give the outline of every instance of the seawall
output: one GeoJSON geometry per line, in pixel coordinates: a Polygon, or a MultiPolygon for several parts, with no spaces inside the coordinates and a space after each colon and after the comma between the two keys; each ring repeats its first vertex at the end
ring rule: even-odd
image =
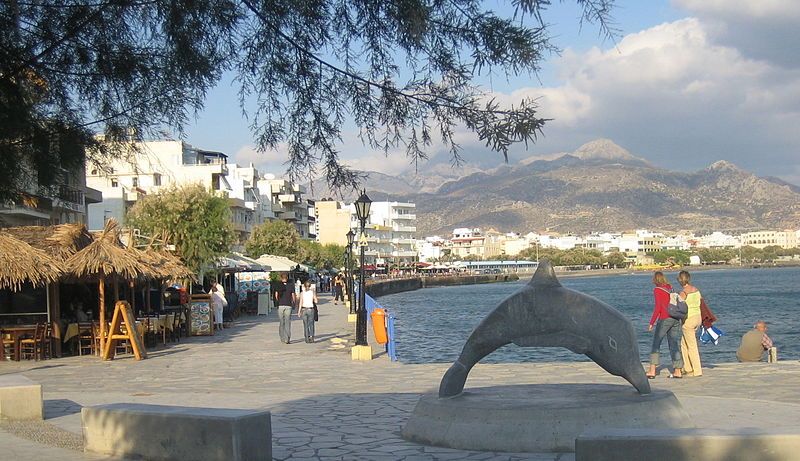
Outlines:
{"type": "Polygon", "coordinates": [[[380,280],[368,281],[366,288],[366,292],[374,298],[391,294],[415,290],[429,287],[448,286],[510,282],[519,280],[518,276],[514,274],[488,274],[486,275],[442,276],[380,280]]]}

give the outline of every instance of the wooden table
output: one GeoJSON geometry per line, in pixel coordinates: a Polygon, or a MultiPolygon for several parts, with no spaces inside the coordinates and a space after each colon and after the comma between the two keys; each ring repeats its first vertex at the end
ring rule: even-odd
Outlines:
{"type": "Polygon", "coordinates": [[[10,325],[0,327],[4,334],[10,335],[12,340],[14,343],[14,352],[12,358],[15,362],[20,360],[20,342],[22,338],[29,335],[31,336],[35,335],[36,329],[36,325],[10,325]]]}

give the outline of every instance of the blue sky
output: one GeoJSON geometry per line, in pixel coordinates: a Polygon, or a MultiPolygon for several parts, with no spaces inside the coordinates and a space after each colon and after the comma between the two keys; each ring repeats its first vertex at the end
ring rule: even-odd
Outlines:
{"type": "MultiPolygon", "coordinates": [[[[800,34],[796,26],[800,17],[800,2],[793,0],[721,0],[619,1],[613,16],[621,35],[614,43],[603,39],[594,25],[578,26],[579,10],[574,1],[554,2],[545,16],[555,42],[565,53],[552,57],[545,63],[539,79],[526,76],[477,80],[501,100],[510,104],[525,96],[540,97],[543,116],[556,118],[545,130],[545,138],[527,150],[519,148],[512,151],[511,161],[575,149],[582,144],[596,138],[610,138],[623,147],[657,165],[687,171],[701,168],[724,158],[758,174],[776,176],[800,184],[800,140],[794,127],[800,126],[800,59],[795,51],[800,47],[800,34]]],[[[238,105],[237,90],[228,77],[208,95],[205,109],[187,129],[185,140],[198,147],[221,150],[240,163],[254,162],[264,172],[283,173],[284,152],[256,153],[252,147],[253,137],[238,105]]],[[[346,133],[341,156],[357,168],[398,174],[409,167],[401,152],[386,159],[374,154],[346,133]]],[[[501,157],[486,150],[469,132],[459,133],[467,161],[483,168],[501,163],[501,157]]],[[[501,12],[510,11],[507,1],[490,0],[486,7],[501,12]]],[[[443,147],[434,147],[431,162],[447,162],[443,147]]]]}

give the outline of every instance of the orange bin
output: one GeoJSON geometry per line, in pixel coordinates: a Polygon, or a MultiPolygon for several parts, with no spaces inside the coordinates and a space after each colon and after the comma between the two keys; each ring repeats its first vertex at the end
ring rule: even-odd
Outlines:
{"type": "Polygon", "coordinates": [[[385,319],[386,317],[386,313],[384,309],[378,308],[374,308],[371,314],[371,319],[374,333],[376,340],[379,344],[385,344],[388,342],[388,338],[385,319]]]}

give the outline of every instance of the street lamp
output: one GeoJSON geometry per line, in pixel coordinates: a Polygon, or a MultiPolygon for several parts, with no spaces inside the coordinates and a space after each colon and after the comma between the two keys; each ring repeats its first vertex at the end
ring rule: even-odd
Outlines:
{"type": "Polygon", "coordinates": [[[369,216],[372,201],[368,197],[363,189],[361,195],[355,203],[356,212],[360,225],[360,232],[361,232],[359,244],[360,249],[359,292],[359,299],[356,324],[356,347],[361,346],[368,346],[367,339],[367,324],[365,300],[364,273],[364,265],[366,241],[365,229],[367,220],[369,216]]]}
{"type": "Polygon", "coordinates": [[[351,228],[346,235],[348,244],[347,249],[345,280],[350,307],[350,314],[355,314],[355,305],[356,301],[353,295],[353,280],[352,267],[353,257],[352,248],[355,237],[355,232],[351,228]]]}

